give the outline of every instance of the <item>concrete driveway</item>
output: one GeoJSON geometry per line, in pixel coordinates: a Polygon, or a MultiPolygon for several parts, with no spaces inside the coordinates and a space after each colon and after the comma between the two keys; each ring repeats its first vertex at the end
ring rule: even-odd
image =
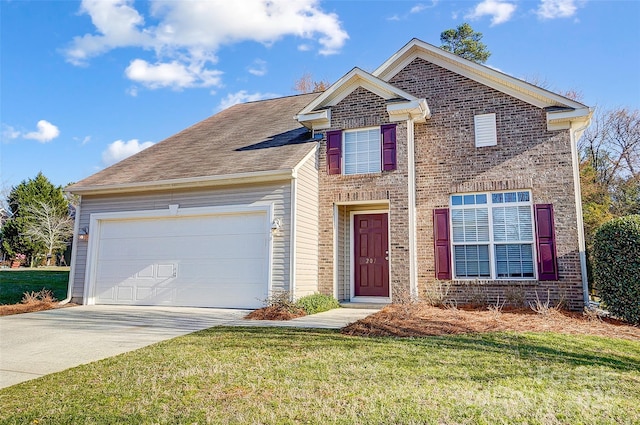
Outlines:
{"type": "Polygon", "coordinates": [[[45,375],[133,350],[158,342],[214,326],[275,326],[325,328],[339,328],[373,313],[376,309],[352,309],[342,308],[285,322],[242,320],[249,310],[170,307],[90,306],[78,306],[40,312],[0,317],[0,389],[45,375]]]}

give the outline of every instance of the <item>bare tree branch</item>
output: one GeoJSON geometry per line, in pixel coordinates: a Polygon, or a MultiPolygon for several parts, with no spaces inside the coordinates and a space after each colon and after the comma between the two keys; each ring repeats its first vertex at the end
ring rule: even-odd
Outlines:
{"type": "Polygon", "coordinates": [[[69,238],[73,233],[74,220],[67,215],[61,215],[56,212],[55,208],[44,202],[40,201],[32,205],[28,205],[25,212],[29,219],[25,232],[25,236],[34,242],[44,245],[47,252],[47,265],[50,265],[51,259],[54,253],[57,253],[65,249],[69,242],[69,238]]]}
{"type": "Polygon", "coordinates": [[[582,162],[588,159],[598,174],[597,181],[606,185],[611,185],[618,179],[626,180],[630,178],[636,181],[640,180],[640,111],[623,108],[619,108],[601,113],[595,116],[591,125],[585,132],[578,145],[582,162]]]}
{"type": "Polygon", "coordinates": [[[314,82],[313,77],[310,72],[305,72],[301,77],[301,78],[295,81],[293,89],[297,92],[302,94],[316,92],[321,92],[326,90],[330,86],[329,82],[325,80],[315,81],[314,82]]]}

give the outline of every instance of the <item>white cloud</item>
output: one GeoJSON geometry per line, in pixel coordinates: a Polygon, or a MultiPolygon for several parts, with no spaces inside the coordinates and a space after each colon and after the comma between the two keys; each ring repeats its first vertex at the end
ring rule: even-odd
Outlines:
{"type": "Polygon", "coordinates": [[[133,139],[126,142],[121,140],[118,140],[108,145],[107,149],[102,154],[102,161],[105,166],[111,165],[137,153],[155,144],[149,141],[140,144],[137,139],[133,139]]]}
{"type": "Polygon", "coordinates": [[[419,3],[411,8],[409,13],[413,14],[418,13],[422,11],[428,7],[421,3],[419,3]]]}
{"type": "Polygon", "coordinates": [[[472,11],[465,15],[465,18],[470,19],[478,19],[484,16],[491,16],[491,26],[497,25],[509,21],[515,11],[517,6],[514,4],[500,0],[485,0],[475,6],[472,11]]]}
{"type": "Polygon", "coordinates": [[[258,76],[262,76],[266,75],[267,71],[267,62],[263,60],[260,59],[256,59],[253,63],[248,69],[248,72],[253,75],[258,76]]]}
{"type": "Polygon", "coordinates": [[[3,124],[2,127],[2,141],[13,140],[18,138],[36,140],[41,143],[47,143],[59,136],[60,132],[58,127],[45,120],[41,120],[36,123],[37,130],[35,131],[25,132],[17,130],[11,126],[3,124]]]}
{"type": "Polygon", "coordinates": [[[419,3],[412,7],[409,12],[410,14],[414,14],[422,12],[422,11],[427,9],[434,8],[439,2],[439,0],[431,0],[430,4],[419,3]]]}
{"type": "Polygon", "coordinates": [[[73,141],[74,140],[79,142],[81,146],[83,146],[87,144],[91,141],[91,136],[86,136],[83,138],[77,137],[73,137],[73,141]]]}
{"type": "Polygon", "coordinates": [[[428,4],[422,3],[418,3],[411,7],[408,12],[401,15],[395,14],[387,18],[388,21],[400,21],[408,19],[412,14],[417,14],[423,12],[424,10],[433,8],[438,5],[439,0],[433,0],[428,4]]]}
{"type": "Polygon", "coordinates": [[[273,93],[249,93],[245,90],[242,90],[235,93],[230,93],[222,100],[218,106],[219,110],[223,110],[237,104],[242,103],[267,99],[272,98],[279,97],[280,95],[273,93]]]}
{"type": "Polygon", "coordinates": [[[150,88],[171,87],[206,87],[220,83],[220,71],[212,70],[210,65],[217,62],[216,53],[221,46],[245,41],[251,41],[270,45],[287,36],[292,36],[305,40],[303,45],[310,47],[315,45],[321,55],[337,54],[349,37],[336,14],[324,12],[319,6],[319,0],[240,0],[231,2],[224,0],[191,2],[164,0],[151,0],[150,17],[156,25],[147,25],[144,18],[136,9],[133,0],[83,0],[80,13],[90,15],[96,33],[75,37],[64,53],[68,61],[77,65],[86,64],[89,59],[113,49],[125,47],[136,47],[155,51],[157,62],[153,65],[141,59],[132,60],[126,73],[131,78],[150,88]]]}
{"type": "Polygon", "coordinates": [[[207,87],[220,85],[220,81],[221,71],[205,69],[202,65],[193,63],[189,66],[177,61],[173,61],[168,63],[161,63],[151,64],[141,59],[135,59],[130,64],[125,71],[128,78],[147,87],[152,89],[168,87],[178,89],[192,87],[207,87]]]}
{"type": "Polygon", "coordinates": [[[37,124],[37,129],[38,130],[22,134],[22,138],[36,140],[41,143],[46,143],[54,139],[59,136],[60,132],[58,127],[45,120],[40,120],[37,124]]]}
{"type": "Polygon", "coordinates": [[[68,61],[76,65],[86,64],[87,60],[114,48],[128,46],[154,47],[154,40],[150,33],[140,28],[144,23],[144,19],[133,6],[133,0],[83,0],[80,9],[80,14],[89,14],[98,34],[86,34],[80,37],[74,37],[70,47],[65,51],[68,61]]]}
{"type": "Polygon", "coordinates": [[[15,130],[15,128],[11,126],[3,124],[2,127],[2,137],[3,141],[8,140],[12,140],[20,137],[21,134],[20,131],[15,130]]]}
{"type": "Polygon", "coordinates": [[[577,0],[542,0],[536,12],[539,18],[544,19],[566,18],[574,16],[579,6],[577,0]]]}

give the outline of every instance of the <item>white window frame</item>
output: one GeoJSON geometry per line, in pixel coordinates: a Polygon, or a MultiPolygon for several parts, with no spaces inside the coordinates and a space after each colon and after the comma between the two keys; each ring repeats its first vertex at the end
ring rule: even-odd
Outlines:
{"type": "Polygon", "coordinates": [[[342,133],[342,154],[343,168],[342,175],[350,175],[373,174],[382,172],[382,140],[381,127],[377,126],[378,127],[369,127],[345,130],[342,133]],[[362,172],[354,172],[348,173],[347,170],[348,166],[347,161],[347,156],[346,142],[347,134],[351,134],[361,132],[368,132],[373,130],[377,131],[378,137],[378,164],[377,170],[369,170],[362,172]]]}
{"type": "Polygon", "coordinates": [[[487,280],[528,281],[537,280],[536,225],[533,207],[534,207],[531,190],[523,189],[490,192],[456,193],[450,194],[450,230],[451,256],[453,276],[454,280],[487,280]],[[495,241],[494,237],[493,208],[505,207],[503,206],[528,206],[531,214],[531,225],[532,239],[529,241],[524,240],[516,241],[495,241]],[[524,244],[530,244],[532,248],[533,277],[497,277],[497,264],[495,250],[496,245],[521,245],[524,244]],[[480,242],[455,242],[453,236],[453,211],[474,208],[483,208],[486,207],[488,212],[489,234],[489,240],[480,242]],[[479,245],[488,245],[489,255],[489,263],[490,277],[478,277],[456,276],[455,246],[477,246],[479,245]],[[516,197],[519,192],[527,192],[529,196],[529,201],[523,201],[494,203],[492,197],[495,194],[516,193],[516,197]],[[453,200],[454,196],[462,196],[464,200],[464,195],[486,195],[487,203],[483,204],[453,205],[453,200]]]}

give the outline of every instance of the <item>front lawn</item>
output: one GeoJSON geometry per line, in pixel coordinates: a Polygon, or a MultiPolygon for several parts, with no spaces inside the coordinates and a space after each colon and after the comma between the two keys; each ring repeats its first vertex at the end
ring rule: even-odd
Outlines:
{"type": "Polygon", "coordinates": [[[553,333],[493,333],[401,339],[385,337],[371,338],[345,336],[335,331],[303,330],[280,328],[212,328],[135,351],[0,390],[0,423],[19,424],[97,424],[132,423],[189,424],[193,423],[284,424],[306,423],[383,424],[515,423],[524,424],[631,424],[640,422],[640,341],[553,333]]]}
{"type": "Polygon", "coordinates": [[[66,299],[69,274],[69,270],[50,270],[42,269],[35,270],[32,269],[28,270],[0,270],[0,305],[7,304],[15,304],[20,302],[25,292],[39,291],[45,289],[52,291],[56,299],[61,300],[66,299]]]}

